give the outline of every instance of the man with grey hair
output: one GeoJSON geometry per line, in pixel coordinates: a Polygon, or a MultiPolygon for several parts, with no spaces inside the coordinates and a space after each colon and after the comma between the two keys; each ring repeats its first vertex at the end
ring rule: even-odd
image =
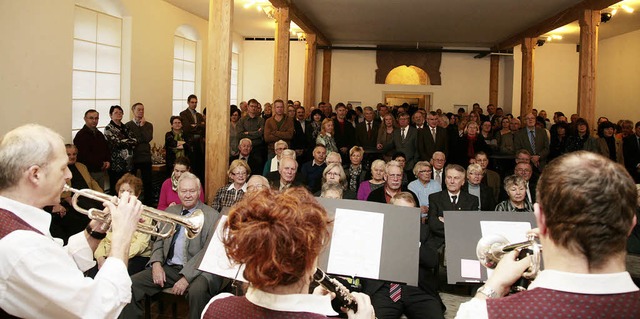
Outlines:
{"type": "Polygon", "coordinates": [[[189,318],[198,319],[204,308],[211,297],[219,292],[222,287],[222,278],[216,275],[200,271],[198,267],[204,255],[205,248],[213,233],[215,221],[219,218],[219,213],[199,200],[201,187],[199,179],[193,174],[189,172],[185,172],[180,176],[177,189],[181,204],[168,207],[165,212],[188,218],[200,213],[204,215],[204,223],[200,232],[193,238],[188,238],[184,227],[178,226],[174,234],[166,238],[158,237],[153,245],[152,254],[148,263],[151,267],[132,276],[132,294],[131,303],[124,308],[121,318],[141,318],[143,313],[142,302],[145,296],[154,296],[165,288],[172,287],[172,292],[177,295],[184,295],[188,292],[187,297],[189,304],[189,318]]]}
{"type": "Polygon", "coordinates": [[[68,159],[62,137],[48,128],[33,123],[16,128],[5,135],[0,143],[0,232],[0,280],[2,287],[0,298],[0,317],[57,318],[73,317],[82,318],[116,317],[130,298],[131,281],[126,267],[131,239],[136,230],[142,209],[140,201],[126,193],[122,195],[117,206],[110,202],[104,204],[111,213],[112,242],[109,257],[102,266],[95,279],[85,278],[82,272],[94,267],[93,253],[110,226],[95,220],[91,221],[86,230],[70,237],[68,245],[63,248],[59,239],[53,239],[49,233],[50,215],[41,208],[57,204],[65,184],[72,176],[67,166],[68,159]]]}

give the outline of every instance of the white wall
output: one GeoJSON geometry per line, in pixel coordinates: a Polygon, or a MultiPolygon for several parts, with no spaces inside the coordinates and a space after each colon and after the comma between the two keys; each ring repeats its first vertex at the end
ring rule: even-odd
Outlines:
{"type": "Polygon", "coordinates": [[[538,111],[542,110],[546,110],[550,118],[555,111],[561,111],[568,116],[576,111],[577,105],[579,54],[576,50],[576,44],[571,44],[548,43],[535,49],[534,76],[534,88],[533,105],[538,111]]]}
{"type": "Polygon", "coordinates": [[[631,119],[634,123],[640,120],[640,107],[638,106],[640,99],[640,59],[637,58],[640,51],[640,30],[604,40],[599,43],[599,57],[597,69],[596,98],[596,118],[600,116],[606,116],[612,121],[616,122],[621,119],[631,119]]]}

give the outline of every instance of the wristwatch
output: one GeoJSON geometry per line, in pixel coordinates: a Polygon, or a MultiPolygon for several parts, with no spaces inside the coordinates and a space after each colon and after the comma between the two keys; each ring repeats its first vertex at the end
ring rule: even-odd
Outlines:
{"type": "Polygon", "coordinates": [[[487,298],[492,299],[498,298],[500,297],[496,291],[490,287],[484,285],[479,288],[478,288],[477,292],[482,294],[486,296],[487,298]]]}
{"type": "Polygon", "coordinates": [[[86,230],[90,237],[100,240],[104,239],[106,237],[106,233],[98,232],[93,230],[90,225],[87,225],[86,230]]]}

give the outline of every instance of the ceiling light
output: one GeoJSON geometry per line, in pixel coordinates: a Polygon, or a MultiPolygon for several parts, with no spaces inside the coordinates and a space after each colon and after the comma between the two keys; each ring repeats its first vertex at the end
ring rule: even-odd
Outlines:
{"type": "Polygon", "coordinates": [[[629,13],[633,13],[634,9],[628,6],[623,4],[622,6],[621,4],[621,8],[625,10],[625,11],[629,13]]]}

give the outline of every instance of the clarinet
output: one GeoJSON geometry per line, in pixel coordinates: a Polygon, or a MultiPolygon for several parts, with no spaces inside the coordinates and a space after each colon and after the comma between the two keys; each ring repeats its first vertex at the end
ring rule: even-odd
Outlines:
{"type": "Polygon", "coordinates": [[[326,275],[321,269],[317,268],[312,278],[321,285],[327,290],[336,294],[336,299],[340,306],[340,307],[353,310],[355,313],[357,310],[357,304],[354,297],[350,293],[348,289],[337,280],[326,275]]]}

